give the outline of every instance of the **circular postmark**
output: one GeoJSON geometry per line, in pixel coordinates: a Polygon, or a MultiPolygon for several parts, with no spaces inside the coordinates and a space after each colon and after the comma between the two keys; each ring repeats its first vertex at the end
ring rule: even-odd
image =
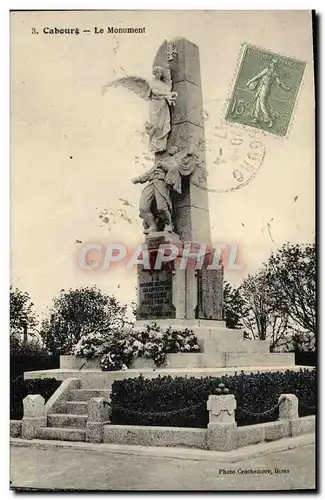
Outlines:
{"type": "Polygon", "coordinates": [[[266,148],[261,134],[253,131],[241,130],[220,124],[219,126],[215,126],[213,132],[213,138],[205,140],[201,150],[204,148],[206,157],[206,168],[203,161],[198,163],[197,168],[191,179],[191,183],[202,189],[206,190],[213,193],[228,193],[242,188],[248,185],[256,176],[264,160],[266,148]]]}

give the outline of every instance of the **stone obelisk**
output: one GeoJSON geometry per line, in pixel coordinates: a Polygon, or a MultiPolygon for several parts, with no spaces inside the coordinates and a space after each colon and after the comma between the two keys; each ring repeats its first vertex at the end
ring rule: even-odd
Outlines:
{"type": "MultiPolygon", "coordinates": [[[[175,146],[181,151],[193,152],[197,160],[193,173],[182,177],[181,193],[173,193],[172,198],[174,230],[182,246],[190,242],[194,251],[202,244],[210,244],[210,226],[204,141],[205,137],[199,49],[195,44],[183,38],[178,38],[162,44],[158,51],[153,66],[167,67],[171,72],[172,90],[178,93],[175,106],[171,107],[171,129],[167,142],[167,148],[175,146]]],[[[205,264],[201,270],[192,265],[180,270],[180,260],[176,259],[172,264],[160,270],[148,272],[139,265],[138,274],[138,320],[157,321],[167,325],[171,321],[181,327],[200,319],[222,321],[222,269],[209,270],[205,264]]],[[[175,236],[167,233],[156,233],[146,236],[146,242],[153,253],[159,244],[174,241],[175,236]]],[[[156,160],[160,158],[158,153],[156,160]]]]}
{"type": "Polygon", "coordinates": [[[203,104],[200,67],[199,48],[191,42],[183,38],[176,38],[169,43],[171,50],[175,55],[170,62],[170,66],[173,83],[173,89],[178,93],[178,97],[171,111],[172,125],[171,133],[168,142],[181,148],[197,148],[200,159],[200,168],[196,169],[191,177],[183,178],[182,194],[175,196],[174,211],[175,228],[182,241],[188,241],[202,243],[210,243],[210,223],[206,174],[206,162],[204,146],[205,135],[204,130],[203,104]]]}

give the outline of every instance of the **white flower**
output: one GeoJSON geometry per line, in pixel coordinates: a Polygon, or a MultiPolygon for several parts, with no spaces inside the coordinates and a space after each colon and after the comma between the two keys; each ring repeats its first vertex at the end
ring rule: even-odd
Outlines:
{"type": "Polygon", "coordinates": [[[137,348],[139,348],[143,347],[143,343],[138,340],[135,340],[134,342],[134,346],[137,348]]]}

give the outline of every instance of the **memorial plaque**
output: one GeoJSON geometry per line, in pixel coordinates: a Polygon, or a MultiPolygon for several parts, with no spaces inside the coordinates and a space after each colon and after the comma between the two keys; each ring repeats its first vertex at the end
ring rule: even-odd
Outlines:
{"type": "Polygon", "coordinates": [[[223,285],[223,269],[214,269],[210,270],[203,266],[202,270],[197,270],[197,278],[198,302],[196,316],[198,319],[217,320],[222,320],[223,285]]]}
{"type": "Polygon", "coordinates": [[[156,319],[175,318],[175,308],[172,302],[172,269],[167,269],[148,271],[142,268],[139,269],[138,282],[138,300],[137,319],[145,319],[152,320],[156,319]]]}

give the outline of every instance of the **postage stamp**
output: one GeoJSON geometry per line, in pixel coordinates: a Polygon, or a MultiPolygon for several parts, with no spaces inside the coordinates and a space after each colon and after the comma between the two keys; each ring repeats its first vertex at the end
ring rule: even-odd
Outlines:
{"type": "Polygon", "coordinates": [[[249,126],[264,130],[279,136],[285,136],[287,133],[305,68],[306,63],[291,57],[283,56],[246,44],[225,117],[227,121],[249,126]]]}

